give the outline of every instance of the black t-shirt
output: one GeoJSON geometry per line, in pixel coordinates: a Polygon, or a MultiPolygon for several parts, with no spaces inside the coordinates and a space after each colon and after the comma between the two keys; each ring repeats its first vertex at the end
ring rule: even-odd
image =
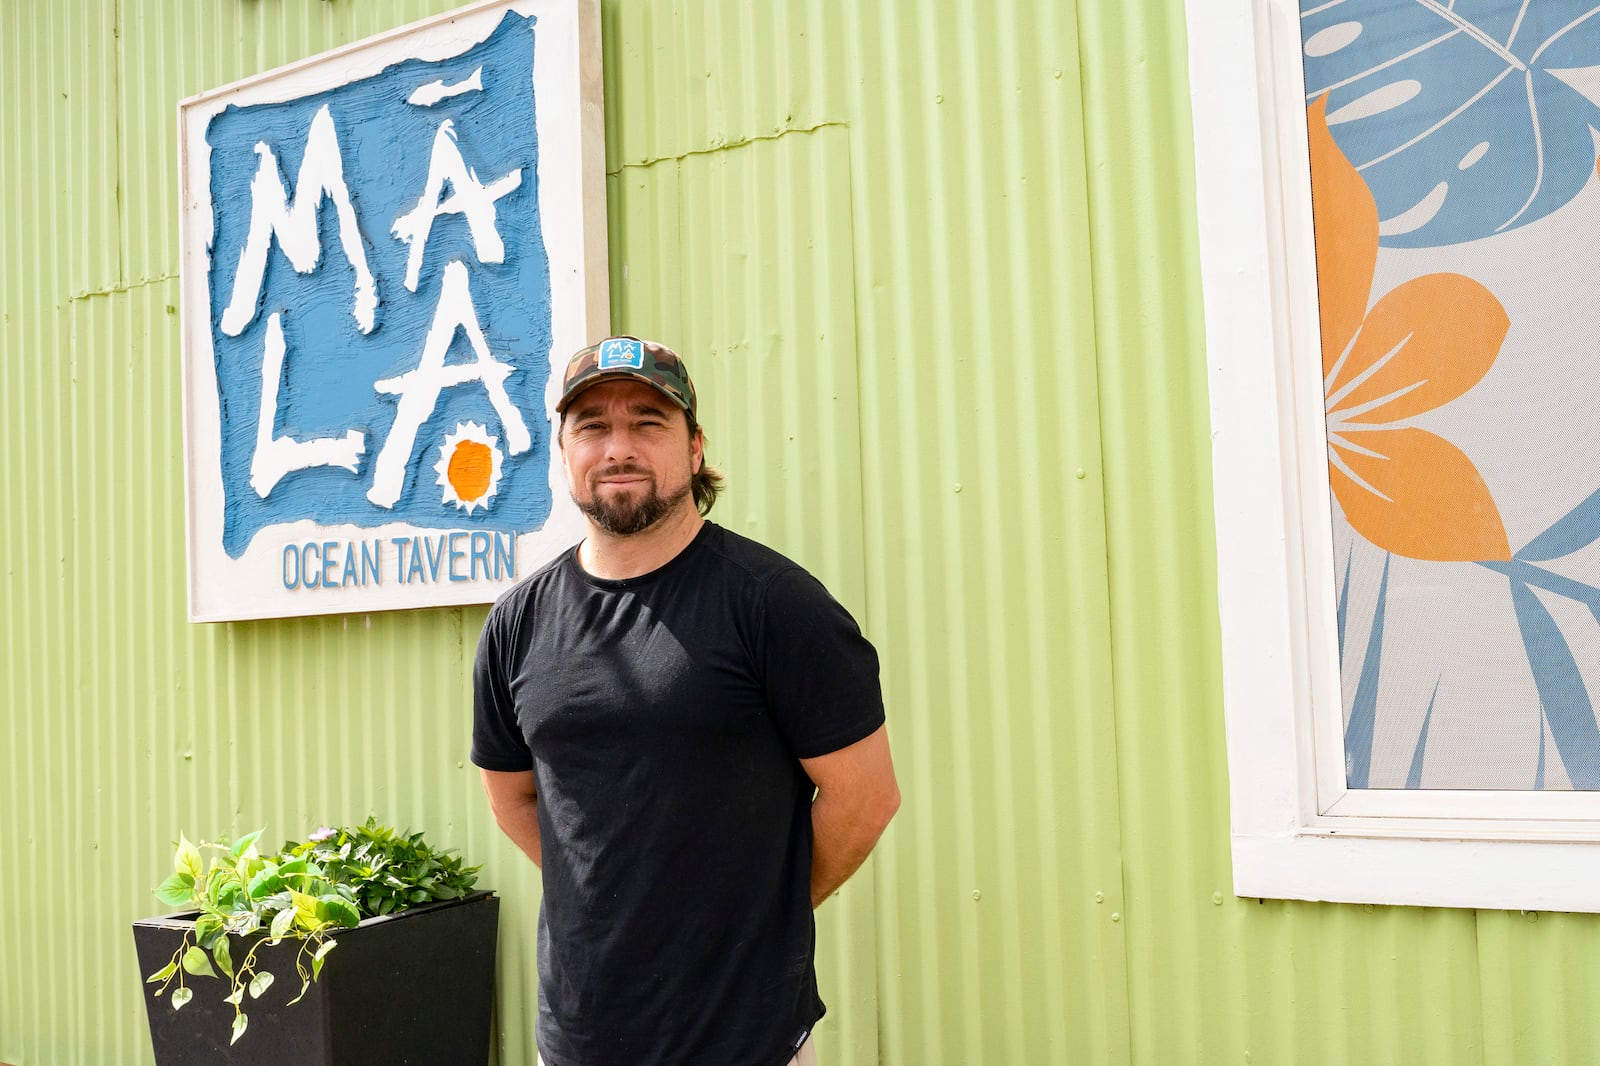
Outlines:
{"type": "Polygon", "coordinates": [[[813,967],[815,933],[809,895],[812,784],[796,760],[827,754],[868,736],[884,722],[876,653],[848,614],[807,571],[765,547],[707,522],[687,549],[653,573],[625,580],[602,580],[584,573],[572,549],[508,592],[490,611],[476,658],[472,761],[485,770],[535,772],[544,884],[538,941],[540,1051],[549,1066],[777,1066],[823,1013],[813,967]]]}

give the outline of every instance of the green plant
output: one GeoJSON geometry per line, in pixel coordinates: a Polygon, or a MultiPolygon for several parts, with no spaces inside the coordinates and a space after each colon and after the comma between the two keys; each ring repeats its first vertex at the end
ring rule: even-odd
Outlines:
{"type": "Polygon", "coordinates": [[[316,834],[302,843],[285,846],[284,853],[318,865],[332,884],[353,888],[355,901],[363,916],[385,915],[417,904],[461,898],[475,885],[477,867],[465,867],[461,858],[453,853],[433,850],[424,840],[422,833],[402,833],[369,819],[360,827],[316,834]]]}
{"type": "Polygon", "coordinates": [[[158,998],[172,986],[171,1003],[178,1010],[194,996],[184,977],[227,977],[231,992],[223,998],[234,1007],[231,1043],[246,1032],[245,997],[259,998],[276,979],[260,960],[260,948],[289,940],[301,942],[293,962],[302,987],[290,1004],[301,1000],[336,944],[332,931],[357,925],[362,918],[394,913],[419,904],[460,898],[474,886],[478,866],[466,867],[454,852],[433,850],[420,833],[398,832],[369,818],[360,828],[320,828],[304,840],[287,842],[277,854],[262,857],[256,846],[263,829],[235,840],[193,843],[181,836],[176,848],[173,873],[154,891],[157,898],[169,906],[198,910],[191,935],[187,933],[169,963],[148,977],[158,998]]]}

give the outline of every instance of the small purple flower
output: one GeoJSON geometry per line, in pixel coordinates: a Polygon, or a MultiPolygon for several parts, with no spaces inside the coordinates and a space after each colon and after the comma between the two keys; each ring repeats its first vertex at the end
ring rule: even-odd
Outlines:
{"type": "Polygon", "coordinates": [[[309,840],[316,842],[321,842],[329,839],[336,834],[336,830],[330,827],[324,826],[312,832],[309,836],[309,840]]]}

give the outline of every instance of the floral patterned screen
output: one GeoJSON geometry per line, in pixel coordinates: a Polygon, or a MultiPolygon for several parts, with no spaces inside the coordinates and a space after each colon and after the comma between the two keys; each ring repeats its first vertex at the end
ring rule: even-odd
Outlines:
{"type": "Polygon", "coordinates": [[[1600,133],[1600,5],[1579,0],[1302,0],[1301,17],[1334,549],[1347,785],[1364,789],[1600,790],[1600,785],[1600,352],[1600,133]]]}

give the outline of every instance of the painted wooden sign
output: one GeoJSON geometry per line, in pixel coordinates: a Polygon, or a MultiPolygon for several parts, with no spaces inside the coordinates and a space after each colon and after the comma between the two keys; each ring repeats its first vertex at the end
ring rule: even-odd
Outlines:
{"type": "Polygon", "coordinates": [[[180,106],[183,197],[183,296],[191,620],[208,621],[485,603],[578,537],[579,524],[553,456],[551,413],[561,365],[607,325],[598,13],[592,0],[502,0],[477,5],[190,99],[180,106]]]}

